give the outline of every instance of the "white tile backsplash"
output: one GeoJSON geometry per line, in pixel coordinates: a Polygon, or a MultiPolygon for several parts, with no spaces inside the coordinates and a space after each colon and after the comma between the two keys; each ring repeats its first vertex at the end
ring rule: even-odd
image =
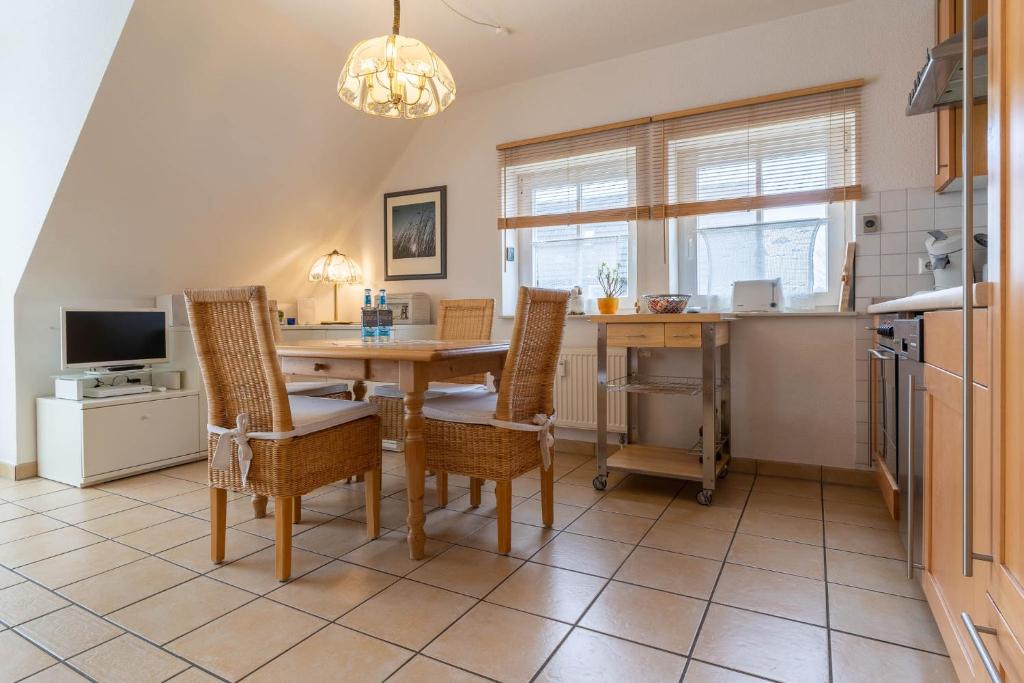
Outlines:
{"type": "Polygon", "coordinates": [[[880,235],[859,235],[856,240],[856,254],[865,256],[870,255],[878,255],[880,252],[880,235]]]}
{"type": "Polygon", "coordinates": [[[865,256],[857,256],[855,260],[855,273],[859,276],[876,276],[881,275],[881,263],[879,255],[867,255],[865,256]]]}
{"type": "Polygon", "coordinates": [[[904,275],[897,275],[893,276],[880,276],[880,288],[881,296],[886,297],[902,297],[907,295],[907,277],[904,275]]]}
{"type": "Polygon", "coordinates": [[[935,205],[935,194],[932,188],[912,188],[907,191],[908,195],[908,209],[913,210],[925,209],[929,210],[933,210],[935,205]]]}
{"type": "Polygon", "coordinates": [[[881,295],[880,276],[855,276],[856,295],[860,297],[877,297],[881,295]]]}
{"type": "Polygon", "coordinates": [[[857,201],[857,211],[858,215],[877,213],[880,211],[880,197],[878,192],[871,192],[869,193],[865,193],[862,199],[857,201]]]}
{"type": "Polygon", "coordinates": [[[906,253],[928,252],[924,243],[929,236],[928,231],[912,231],[907,233],[907,246],[906,253]]]}
{"type": "Polygon", "coordinates": [[[903,232],[897,233],[883,233],[880,237],[880,252],[882,255],[893,254],[903,254],[907,253],[907,233],[903,232]]]}
{"type": "Polygon", "coordinates": [[[882,233],[895,232],[905,232],[908,226],[907,211],[892,211],[888,212],[882,212],[881,217],[882,224],[881,227],[882,233]]]}
{"type": "Polygon", "coordinates": [[[880,275],[884,276],[907,275],[907,263],[905,254],[889,254],[880,257],[880,275]]]}
{"type": "Polygon", "coordinates": [[[912,210],[908,212],[908,230],[931,230],[934,226],[935,214],[934,209],[919,209],[917,210],[912,210]]]}
{"type": "Polygon", "coordinates": [[[926,264],[930,258],[926,252],[913,252],[906,255],[906,273],[909,275],[931,275],[927,272],[921,272],[919,259],[923,259],[926,264]]]}
{"type": "Polygon", "coordinates": [[[880,208],[882,212],[897,211],[905,211],[907,208],[907,190],[901,189],[899,190],[882,191],[880,194],[880,208]]]}
{"type": "Polygon", "coordinates": [[[907,277],[907,286],[908,294],[912,294],[917,292],[934,290],[934,277],[930,274],[912,274],[907,277]]]}
{"type": "Polygon", "coordinates": [[[935,213],[934,228],[942,230],[960,229],[962,226],[962,211],[960,206],[936,208],[935,213]]]}

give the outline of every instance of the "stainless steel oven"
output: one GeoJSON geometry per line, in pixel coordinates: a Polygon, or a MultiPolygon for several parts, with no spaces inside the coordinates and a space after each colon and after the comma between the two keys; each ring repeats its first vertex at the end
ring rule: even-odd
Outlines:
{"type": "Polygon", "coordinates": [[[893,347],[894,327],[894,320],[884,320],[879,322],[876,332],[879,341],[875,346],[869,349],[870,361],[877,369],[869,374],[876,384],[871,393],[875,404],[872,408],[873,422],[871,452],[882,460],[893,479],[897,482],[899,461],[898,454],[898,419],[897,399],[899,387],[898,354],[893,347]]]}
{"type": "Polygon", "coordinates": [[[876,436],[875,451],[884,461],[898,488],[900,505],[899,516],[901,537],[907,550],[908,576],[912,576],[913,567],[922,555],[923,477],[923,391],[924,387],[923,338],[923,316],[882,320],[877,327],[878,343],[870,352],[879,369],[876,374],[878,385],[876,389],[878,422],[874,431],[876,436]]]}

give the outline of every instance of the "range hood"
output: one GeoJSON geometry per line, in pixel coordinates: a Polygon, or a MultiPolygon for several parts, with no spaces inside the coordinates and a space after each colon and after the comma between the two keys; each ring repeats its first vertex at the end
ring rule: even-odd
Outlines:
{"type": "MultiPolygon", "coordinates": [[[[961,104],[963,99],[963,32],[954,35],[928,51],[926,64],[918,74],[908,100],[906,111],[907,116],[929,113],[942,108],[961,104]]],[[[974,46],[974,84],[975,102],[985,101],[987,93],[987,17],[982,17],[973,24],[974,46]]]]}

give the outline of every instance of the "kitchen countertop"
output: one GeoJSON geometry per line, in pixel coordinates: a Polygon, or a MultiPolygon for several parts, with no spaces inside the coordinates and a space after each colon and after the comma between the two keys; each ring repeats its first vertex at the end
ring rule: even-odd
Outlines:
{"type": "MultiPolygon", "coordinates": [[[[867,308],[867,313],[874,314],[924,311],[959,308],[963,305],[963,287],[954,287],[948,289],[924,292],[872,305],[867,308]]],[[[974,284],[974,307],[987,308],[992,295],[993,283],[987,282],[974,284]]]]}

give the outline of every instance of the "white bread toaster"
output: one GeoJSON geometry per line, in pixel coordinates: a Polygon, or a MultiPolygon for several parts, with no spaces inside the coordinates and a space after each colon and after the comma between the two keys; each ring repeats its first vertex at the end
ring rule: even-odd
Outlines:
{"type": "Polygon", "coordinates": [[[765,312],[781,310],[783,301],[782,294],[781,278],[738,281],[733,282],[732,309],[737,312],[744,311],[758,311],[765,312]]]}

